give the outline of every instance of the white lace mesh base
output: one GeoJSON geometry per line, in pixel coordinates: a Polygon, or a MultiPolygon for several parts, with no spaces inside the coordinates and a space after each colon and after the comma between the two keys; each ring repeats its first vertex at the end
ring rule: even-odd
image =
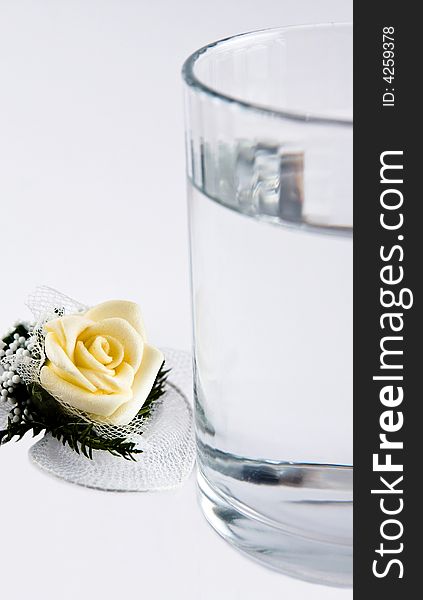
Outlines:
{"type": "Polygon", "coordinates": [[[139,441],[139,445],[144,451],[134,463],[102,451],[93,451],[93,461],[79,454],[47,435],[30,449],[29,455],[34,464],[58,477],[80,485],[103,490],[124,491],[148,491],[168,489],[179,486],[189,475],[194,464],[195,450],[192,415],[190,401],[192,394],[192,382],[191,359],[189,353],[163,348],[167,366],[171,371],[168,378],[167,391],[146,423],[145,430],[139,441]]]}

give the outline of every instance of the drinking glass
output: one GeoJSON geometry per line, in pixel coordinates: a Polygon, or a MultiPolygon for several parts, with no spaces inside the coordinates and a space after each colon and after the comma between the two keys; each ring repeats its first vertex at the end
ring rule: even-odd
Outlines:
{"type": "Polygon", "coordinates": [[[341,586],[350,586],[352,575],[352,78],[352,26],[348,24],[323,24],[273,29],[240,35],[208,45],[190,56],[183,67],[186,102],[186,141],[194,342],[195,409],[199,494],[201,509],[216,531],[240,550],[269,567],[303,579],[341,586]]]}

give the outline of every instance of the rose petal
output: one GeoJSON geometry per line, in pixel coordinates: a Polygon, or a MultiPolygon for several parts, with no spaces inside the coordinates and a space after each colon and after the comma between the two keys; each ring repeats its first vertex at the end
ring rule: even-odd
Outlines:
{"type": "Polygon", "coordinates": [[[53,369],[48,366],[44,366],[41,370],[40,377],[41,385],[53,396],[59,400],[66,403],[75,408],[88,413],[93,413],[94,416],[106,417],[113,414],[123,403],[127,403],[132,397],[132,390],[125,390],[119,393],[113,394],[99,394],[92,393],[70,383],[56,374],[53,369]]]}
{"type": "Polygon", "coordinates": [[[134,371],[128,364],[124,362],[117,368],[115,372],[106,370],[106,372],[100,371],[95,371],[88,369],[81,369],[82,372],[93,385],[95,386],[98,391],[102,391],[104,393],[115,393],[124,390],[130,390],[134,380],[134,371]]]}
{"type": "Polygon", "coordinates": [[[44,326],[46,331],[49,332],[55,333],[58,341],[71,360],[73,361],[76,342],[80,334],[88,327],[95,323],[83,316],[73,315],[69,315],[47,322],[44,326]]]}
{"type": "Polygon", "coordinates": [[[119,318],[107,318],[86,328],[83,333],[78,337],[80,341],[85,342],[91,338],[98,336],[109,336],[115,338],[122,346],[124,350],[124,359],[136,372],[139,368],[143,354],[143,349],[144,343],[139,333],[125,319],[119,318]]]}
{"type": "Polygon", "coordinates": [[[101,363],[105,365],[109,364],[112,360],[112,359],[104,348],[105,344],[109,349],[109,344],[104,336],[97,336],[89,346],[89,352],[101,363]]]}
{"type": "MultiPolygon", "coordinates": [[[[110,367],[110,365],[106,366],[100,362],[91,354],[82,341],[78,340],[76,345],[75,352],[75,363],[79,368],[90,369],[97,371],[105,372],[111,374],[115,373],[110,367]]],[[[122,353],[123,356],[123,350],[122,353]]]]}
{"type": "Polygon", "coordinates": [[[133,392],[133,398],[120,407],[110,416],[106,420],[110,423],[117,425],[125,425],[131,422],[141,408],[148,396],[154,384],[155,380],[164,360],[163,354],[155,347],[145,344],[142,362],[140,368],[136,374],[132,388],[133,392]]]}
{"type": "Polygon", "coordinates": [[[109,336],[105,336],[109,344],[109,354],[112,358],[112,361],[107,365],[108,369],[113,369],[121,364],[124,358],[124,350],[121,343],[113,337],[109,336]]]}
{"type": "Polygon", "coordinates": [[[50,332],[46,334],[45,343],[45,352],[50,362],[54,365],[56,369],[60,371],[65,379],[72,383],[88,390],[95,391],[95,387],[89,382],[75,365],[64,350],[59,343],[58,336],[54,333],[50,332]]]}
{"type": "Polygon", "coordinates": [[[139,306],[135,303],[129,301],[115,300],[111,300],[100,304],[88,310],[85,314],[86,318],[96,321],[116,317],[122,318],[129,322],[142,337],[144,341],[147,341],[144,324],[139,306]]]}

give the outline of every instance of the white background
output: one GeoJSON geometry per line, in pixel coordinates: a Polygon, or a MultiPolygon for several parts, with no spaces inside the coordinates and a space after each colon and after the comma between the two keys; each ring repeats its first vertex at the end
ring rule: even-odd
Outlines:
{"type": "MultiPolygon", "coordinates": [[[[113,297],[136,300],[143,309],[151,340],[160,345],[190,348],[190,329],[187,236],[185,198],[181,64],[194,49],[216,39],[246,30],[297,23],[352,20],[352,0],[164,0],[148,1],[113,0],[0,0],[0,116],[1,296],[0,331],[17,318],[29,316],[24,309],[24,296],[38,284],[48,284],[90,305],[113,297]]],[[[26,455],[30,440],[0,448],[0,595],[8,600],[136,597],[160,599],[225,600],[272,598],[345,600],[353,593],[298,582],[269,571],[245,559],[216,536],[203,519],[196,505],[194,478],[178,491],[156,494],[113,494],[85,490],[46,476],[30,465],[26,455]]]]}

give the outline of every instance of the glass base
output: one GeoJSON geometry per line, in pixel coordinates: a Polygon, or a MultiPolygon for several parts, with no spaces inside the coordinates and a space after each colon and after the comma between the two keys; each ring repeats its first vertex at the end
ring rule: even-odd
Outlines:
{"type": "Polygon", "coordinates": [[[246,555],[265,566],[284,574],[310,582],[339,587],[352,587],[352,545],[342,545],[338,543],[331,543],[327,540],[312,538],[286,530],[265,518],[261,519],[259,515],[238,501],[228,497],[213,487],[202,474],[198,473],[199,504],[207,520],[218,534],[246,555]]]}

